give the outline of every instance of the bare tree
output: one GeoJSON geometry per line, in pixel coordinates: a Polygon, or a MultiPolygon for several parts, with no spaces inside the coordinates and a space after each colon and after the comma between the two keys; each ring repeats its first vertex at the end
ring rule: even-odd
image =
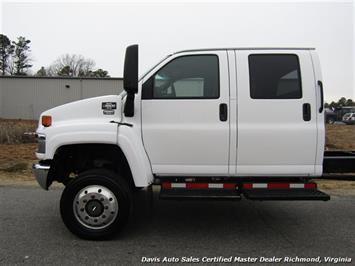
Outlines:
{"type": "Polygon", "coordinates": [[[89,76],[93,69],[96,63],[92,59],[88,59],[81,55],[74,55],[66,54],[58,58],[48,69],[47,74],[51,76],[61,76],[80,77],[89,76]]]}
{"type": "Polygon", "coordinates": [[[11,57],[10,59],[9,57],[8,63],[8,67],[7,71],[9,75],[15,75],[16,71],[16,67],[14,61],[15,60],[11,57]]]}

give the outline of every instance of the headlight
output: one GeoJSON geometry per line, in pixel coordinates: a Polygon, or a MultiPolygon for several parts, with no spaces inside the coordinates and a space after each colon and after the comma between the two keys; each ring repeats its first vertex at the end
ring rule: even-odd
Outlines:
{"type": "Polygon", "coordinates": [[[44,155],[45,151],[46,137],[45,135],[38,134],[37,137],[38,146],[37,147],[37,153],[43,153],[44,155]]]}

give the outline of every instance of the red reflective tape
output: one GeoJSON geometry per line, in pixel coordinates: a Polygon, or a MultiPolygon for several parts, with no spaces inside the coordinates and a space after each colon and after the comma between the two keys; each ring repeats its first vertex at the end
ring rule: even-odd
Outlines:
{"type": "Polygon", "coordinates": [[[208,183],[186,183],[186,188],[189,189],[208,189],[208,183]]]}
{"type": "Polygon", "coordinates": [[[224,183],[223,186],[224,189],[235,189],[235,187],[236,185],[232,183],[224,183]]]}
{"type": "Polygon", "coordinates": [[[267,186],[268,189],[289,189],[289,183],[268,183],[267,186]]]}
{"type": "Polygon", "coordinates": [[[316,189],[317,187],[316,183],[305,183],[304,186],[305,189],[316,189]]]}
{"type": "Polygon", "coordinates": [[[161,184],[161,188],[166,189],[171,189],[171,183],[169,182],[164,182],[161,184]]]}
{"type": "Polygon", "coordinates": [[[244,183],[243,186],[244,189],[252,189],[253,188],[253,184],[251,183],[244,183]]]}

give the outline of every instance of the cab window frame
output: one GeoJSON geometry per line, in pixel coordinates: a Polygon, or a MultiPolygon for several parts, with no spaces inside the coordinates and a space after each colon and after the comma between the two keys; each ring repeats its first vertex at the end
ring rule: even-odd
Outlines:
{"type": "Polygon", "coordinates": [[[212,53],[204,53],[202,54],[189,54],[178,56],[169,61],[157,70],[142,84],[142,88],[141,99],[144,100],[204,100],[219,99],[220,97],[220,60],[218,54],[212,53]],[[186,57],[196,57],[199,56],[213,56],[217,58],[217,86],[218,84],[217,92],[217,96],[209,97],[201,96],[203,97],[197,97],[199,96],[193,97],[158,97],[154,96],[154,83],[155,77],[158,72],[169,64],[178,59],[180,59],[186,57]]]}
{"type": "MultiPolygon", "coordinates": [[[[298,100],[303,99],[303,90],[302,81],[301,66],[300,62],[299,55],[294,53],[252,53],[248,55],[248,63],[249,83],[249,95],[251,99],[256,100],[298,100]],[[292,56],[296,58],[297,62],[297,69],[295,69],[298,73],[299,97],[284,97],[286,98],[281,97],[265,98],[257,97],[253,97],[251,83],[252,85],[252,81],[251,64],[250,64],[252,56],[292,56]]],[[[291,73],[290,71],[288,74],[291,73]]]]}

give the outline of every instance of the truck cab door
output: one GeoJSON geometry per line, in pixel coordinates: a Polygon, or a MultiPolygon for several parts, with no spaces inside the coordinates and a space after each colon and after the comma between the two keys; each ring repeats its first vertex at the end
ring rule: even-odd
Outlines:
{"type": "Polygon", "coordinates": [[[158,66],[143,80],[141,108],[142,116],[142,133],[144,145],[152,166],[153,173],[157,175],[222,175],[228,175],[229,151],[229,88],[227,51],[209,51],[203,52],[179,53],[170,57],[158,66]]]}
{"type": "Polygon", "coordinates": [[[311,53],[307,50],[242,50],[236,52],[238,99],[238,136],[237,169],[238,175],[254,175],[280,176],[285,175],[308,176],[319,174],[319,170],[316,170],[316,157],[320,150],[316,140],[322,135],[317,132],[322,129],[317,127],[317,123],[325,123],[320,121],[319,106],[316,93],[318,89],[314,74],[311,53]]]}

